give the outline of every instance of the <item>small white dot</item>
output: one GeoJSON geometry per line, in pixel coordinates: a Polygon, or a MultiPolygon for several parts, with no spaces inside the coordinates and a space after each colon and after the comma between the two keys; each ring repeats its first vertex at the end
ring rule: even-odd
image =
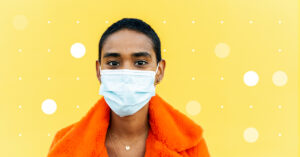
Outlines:
{"type": "Polygon", "coordinates": [[[192,80],[195,80],[195,77],[192,77],[192,80]]]}
{"type": "Polygon", "coordinates": [[[282,20],[278,20],[278,24],[282,24],[282,20]]]}
{"type": "Polygon", "coordinates": [[[166,52],[166,49],[163,49],[163,52],[166,52]]]}
{"type": "Polygon", "coordinates": [[[220,106],[222,110],[224,107],[223,105],[220,106]]]}
{"type": "Polygon", "coordinates": [[[48,77],[48,80],[51,80],[51,77],[48,77]]]}
{"type": "Polygon", "coordinates": [[[192,23],[194,24],[195,22],[193,19],[192,23]]]}
{"type": "Polygon", "coordinates": [[[250,105],[249,108],[252,109],[253,107],[254,106],[250,105]]]}
{"type": "Polygon", "coordinates": [[[282,133],[278,133],[278,136],[281,137],[282,135],[282,133]]]}
{"type": "Polygon", "coordinates": [[[19,77],[19,80],[22,80],[22,77],[19,77]]]}
{"type": "Polygon", "coordinates": [[[252,24],[253,24],[253,20],[250,20],[249,23],[252,24]]]}
{"type": "Polygon", "coordinates": [[[195,52],[195,49],[192,49],[192,52],[195,52]]]}
{"type": "Polygon", "coordinates": [[[18,49],[18,52],[22,52],[22,49],[18,49]]]}
{"type": "Polygon", "coordinates": [[[224,77],[221,77],[221,80],[224,80],[224,77]]]}
{"type": "Polygon", "coordinates": [[[48,137],[49,136],[52,134],[48,133],[48,137]]]}
{"type": "Polygon", "coordinates": [[[221,20],[220,23],[223,24],[224,22],[225,21],[221,20]]]}
{"type": "Polygon", "coordinates": [[[166,21],[166,20],[164,20],[163,22],[165,25],[166,21]]]}
{"type": "Polygon", "coordinates": [[[52,23],[50,22],[52,21],[48,21],[48,24],[52,23]]]}
{"type": "Polygon", "coordinates": [[[278,109],[282,109],[282,105],[278,105],[278,109]]]}
{"type": "Polygon", "coordinates": [[[79,105],[77,105],[76,108],[79,108],[79,105]]]}
{"type": "Polygon", "coordinates": [[[278,49],[278,52],[282,52],[282,49],[278,49]]]}
{"type": "Polygon", "coordinates": [[[22,136],[22,134],[20,133],[17,135],[22,136]]]}
{"type": "Polygon", "coordinates": [[[22,107],[20,104],[19,106],[20,110],[22,107]]]}
{"type": "Polygon", "coordinates": [[[81,78],[77,77],[76,76],[76,80],[79,80],[81,78]]]}
{"type": "Polygon", "coordinates": [[[106,23],[108,23],[107,19],[105,22],[106,23]]]}
{"type": "Polygon", "coordinates": [[[77,20],[76,23],[79,24],[80,22],[81,21],[77,20]]]}
{"type": "Polygon", "coordinates": [[[48,49],[48,52],[51,52],[51,49],[48,49]]]}

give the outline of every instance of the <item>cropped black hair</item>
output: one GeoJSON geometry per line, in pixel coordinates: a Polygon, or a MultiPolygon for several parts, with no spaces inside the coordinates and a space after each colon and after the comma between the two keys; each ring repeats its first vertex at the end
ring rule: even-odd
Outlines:
{"type": "Polygon", "coordinates": [[[128,29],[143,33],[144,34],[151,39],[153,48],[155,52],[156,56],[157,64],[160,60],[161,62],[161,45],[160,40],[158,36],[155,32],[151,27],[150,25],[139,19],[135,18],[124,18],[114,23],[110,26],[107,29],[102,35],[99,44],[99,55],[98,59],[100,63],[101,59],[101,53],[103,45],[108,36],[112,34],[117,31],[124,29],[128,29]]]}

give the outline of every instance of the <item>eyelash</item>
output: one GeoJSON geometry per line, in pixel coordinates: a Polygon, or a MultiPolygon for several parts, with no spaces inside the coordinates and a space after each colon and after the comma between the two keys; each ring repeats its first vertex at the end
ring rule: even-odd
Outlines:
{"type": "MultiPolygon", "coordinates": [[[[143,60],[140,60],[135,63],[143,61],[142,62],[145,64],[139,65],[136,66],[142,66],[148,64],[148,62],[143,60]]],[[[112,66],[117,66],[115,65],[110,65],[110,63],[116,62],[118,61],[107,61],[107,65],[112,66]]]]}

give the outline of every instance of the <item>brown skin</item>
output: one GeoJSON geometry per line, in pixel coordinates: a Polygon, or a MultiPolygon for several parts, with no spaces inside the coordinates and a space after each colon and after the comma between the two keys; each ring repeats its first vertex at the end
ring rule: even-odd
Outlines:
{"type": "MultiPolygon", "coordinates": [[[[144,70],[150,70],[155,71],[157,65],[156,56],[155,52],[153,48],[151,39],[142,33],[131,30],[126,29],[122,29],[112,34],[108,37],[103,45],[101,56],[101,64],[96,60],[96,66],[97,78],[101,84],[100,65],[101,65],[101,69],[121,69],[144,70]],[[145,52],[150,55],[132,55],[140,52],[145,52]],[[112,55],[105,57],[104,56],[109,53],[115,53],[118,55],[112,55]]],[[[123,117],[120,117],[112,111],[111,112],[110,122],[109,127],[107,131],[112,134],[111,139],[107,133],[105,144],[108,153],[110,157],[114,156],[123,157],[140,157],[144,156],[146,140],[148,135],[148,131],[150,126],[148,122],[148,113],[149,101],[142,109],[135,113],[135,114],[123,117]],[[127,144],[131,146],[131,150],[127,151],[125,150],[125,146],[122,144],[127,144]]],[[[163,79],[165,68],[165,61],[163,58],[159,63],[157,73],[155,77],[155,86],[163,79]]]]}

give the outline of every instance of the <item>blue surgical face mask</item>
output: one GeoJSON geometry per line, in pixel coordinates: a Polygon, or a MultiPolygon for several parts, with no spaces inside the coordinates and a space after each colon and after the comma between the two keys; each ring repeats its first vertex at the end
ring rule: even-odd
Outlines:
{"type": "Polygon", "coordinates": [[[115,113],[121,117],[132,115],[138,111],[148,103],[152,96],[155,96],[155,76],[157,72],[158,68],[158,63],[157,66],[156,71],[142,70],[119,69],[115,70],[102,70],[100,65],[101,83],[99,93],[99,95],[103,95],[106,102],[114,113],[115,113]]]}

